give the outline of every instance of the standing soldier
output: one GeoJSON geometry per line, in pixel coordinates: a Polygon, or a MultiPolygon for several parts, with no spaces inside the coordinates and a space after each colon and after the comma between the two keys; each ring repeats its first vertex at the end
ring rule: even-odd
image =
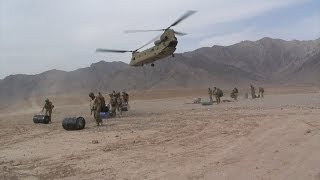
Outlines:
{"type": "Polygon", "coordinates": [[[108,106],[111,106],[110,110],[111,108],[111,117],[115,117],[116,115],[116,106],[117,108],[116,96],[112,94],[114,94],[115,93],[111,93],[110,95],[109,93],[110,99],[108,106]]]}
{"type": "Polygon", "coordinates": [[[123,115],[122,114],[122,104],[123,100],[122,100],[120,92],[118,92],[116,96],[116,108],[119,113],[119,116],[123,115]]]}
{"type": "Polygon", "coordinates": [[[129,94],[124,91],[122,93],[123,101],[127,106],[128,104],[129,98],[129,94]]]}
{"type": "Polygon", "coordinates": [[[42,110],[43,113],[44,109],[46,110],[45,113],[45,115],[49,117],[49,123],[53,122],[51,120],[52,111],[54,107],[54,106],[51,101],[49,101],[48,97],[45,101],[45,103],[42,110]]]}
{"type": "Polygon", "coordinates": [[[212,96],[212,92],[211,88],[208,88],[209,100],[211,101],[209,102],[213,102],[212,96]]]}
{"type": "Polygon", "coordinates": [[[91,116],[93,112],[94,118],[96,120],[97,126],[102,125],[102,120],[100,116],[101,108],[101,100],[100,98],[95,96],[94,93],[91,92],[90,91],[89,96],[91,99],[90,108],[91,112],[91,116]]]}
{"type": "Polygon", "coordinates": [[[262,98],[264,97],[264,88],[260,87],[259,88],[259,97],[262,98]]]}
{"type": "Polygon", "coordinates": [[[104,112],[106,107],[105,99],[102,95],[101,92],[98,92],[98,98],[100,99],[101,105],[101,112],[104,112]]]}
{"type": "Polygon", "coordinates": [[[254,89],[253,85],[250,85],[250,87],[252,99],[255,99],[256,98],[255,91],[255,87],[254,89]]]}
{"type": "Polygon", "coordinates": [[[221,89],[214,87],[213,90],[213,94],[215,97],[218,105],[221,101],[221,99],[220,99],[223,95],[223,93],[221,89]]]}
{"type": "Polygon", "coordinates": [[[237,88],[234,88],[232,91],[230,97],[231,95],[231,99],[232,98],[236,101],[237,101],[238,93],[239,93],[237,88]]]}

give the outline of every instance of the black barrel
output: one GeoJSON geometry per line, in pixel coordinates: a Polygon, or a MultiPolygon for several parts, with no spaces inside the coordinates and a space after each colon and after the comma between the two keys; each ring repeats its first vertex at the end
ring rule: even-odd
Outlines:
{"type": "Polygon", "coordinates": [[[49,116],[43,115],[34,115],[33,118],[33,122],[36,123],[48,124],[49,122],[49,116]]]}
{"type": "Polygon", "coordinates": [[[85,119],[82,117],[68,117],[70,118],[66,118],[62,121],[62,125],[65,130],[80,130],[85,128],[85,119]]]}

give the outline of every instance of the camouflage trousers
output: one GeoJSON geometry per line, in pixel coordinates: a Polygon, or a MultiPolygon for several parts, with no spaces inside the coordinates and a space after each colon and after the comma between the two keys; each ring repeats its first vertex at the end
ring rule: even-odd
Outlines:
{"type": "Polygon", "coordinates": [[[256,97],[255,92],[251,92],[252,99],[255,99],[256,97]]]}
{"type": "Polygon", "coordinates": [[[116,115],[116,109],[117,111],[116,105],[112,106],[111,105],[111,110],[112,116],[110,117],[115,117],[116,115]]]}
{"type": "Polygon", "coordinates": [[[100,116],[100,108],[99,110],[95,110],[94,113],[94,118],[96,121],[97,125],[98,125],[103,122],[102,121],[102,120],[100,116]]]}
{"type": "Polygon", "coordinates": [[[209,94],[209,98],[210,102],[213,102],[212,94],[209,94]]]}
{"type": "Polygon", "coordinates": [[[215,95],[216,100],[217,104],[219,104],[221,100],[220,101],[220,96],[219,95],[215,95]]]}
{"type": "Polygon", "coordinates": [[[118,111],[121,116],[122,114],[122,104],[117,104],[116,110],[118,111]]]}
{"type": "Polygon", "coordinates": [[[53,109],[46,109],[45,111],[45,115],[49,117],[49,121],[51,122],[52,110],[53,109]]]}

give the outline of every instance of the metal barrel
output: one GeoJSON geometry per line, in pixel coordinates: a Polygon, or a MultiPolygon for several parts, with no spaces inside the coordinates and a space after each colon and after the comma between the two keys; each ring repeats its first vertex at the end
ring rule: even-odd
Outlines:
{"type": "Polygon", "coordinates": [[[36,123],[48,124],[49,122],[49,116],[43,115],[34,115],[33,118],[33,122],[36,123]]]}
{"type": "Polygon", "coordinates": [[[69,117],[65,118],[62,122],[62,125],[65,130],[80,130],[85,128],[85,119],[82,117],[69,117]]]}

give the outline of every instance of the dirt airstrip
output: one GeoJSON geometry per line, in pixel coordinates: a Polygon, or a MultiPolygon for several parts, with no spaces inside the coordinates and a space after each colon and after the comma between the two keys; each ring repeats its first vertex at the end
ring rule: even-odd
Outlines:
{"type": "MultiPolygon", "coordinates": [[[[123,114],[122,118],[106,119],[102,127],[96,127],[89,113],[88,96],[71,98],[66,96],[50,97],[55,105],[52,124],[33,124],[32,116],[41,110],[43,98],[33,98],[20,104],[0,109],[0,179],[142,179],[289,179],[320,179],[320,88],[307,89],[300,87],[294,90],[286,89],[277,89],[267,92],[264,99],[245,99],[241,96],[238,102],[226,102],[218,105],[206,106],[195,104],[190,104],[195,98],[200,97],[207,98],[205,89],[201,95],[191,91],[185,92],[170,91],[163,93],[137,93],[130,103],[130,111],[123,114]],[[80,131],[65,131],[61,125],[63,118],[69,116],[83,116],[86,120],[87,124],[85,129],[80,131]]],[[[226,92],[222,99],[230,99],[226,92]]]]}

